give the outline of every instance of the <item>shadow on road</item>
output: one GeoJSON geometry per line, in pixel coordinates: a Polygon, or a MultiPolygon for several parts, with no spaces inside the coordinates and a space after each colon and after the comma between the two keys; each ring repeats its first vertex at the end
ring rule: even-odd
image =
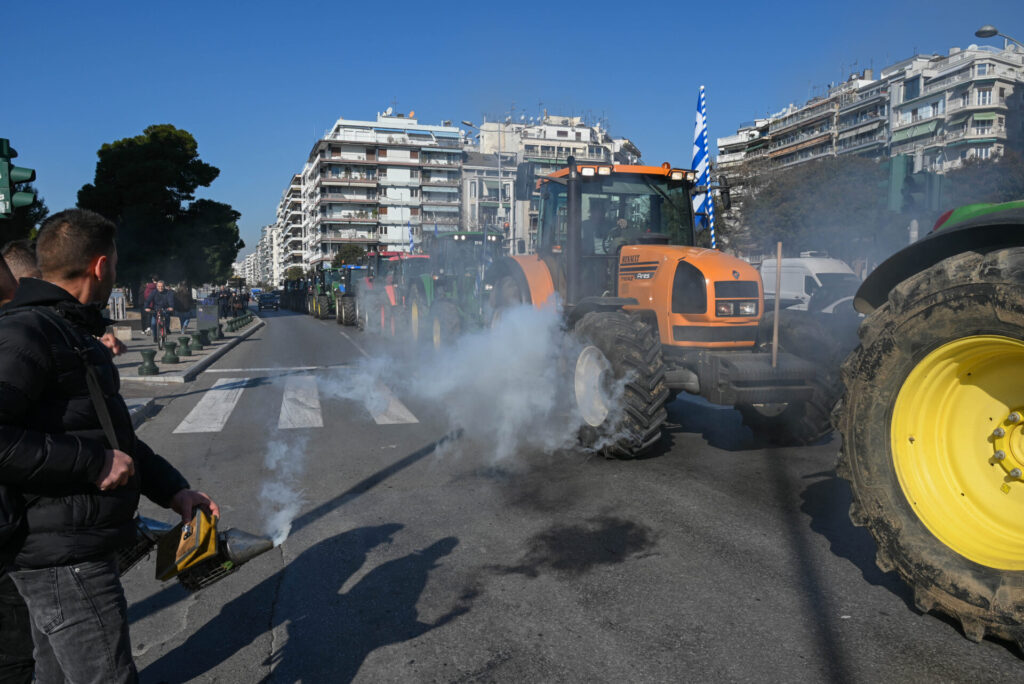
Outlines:
{"type": "Polygon", "coordinates": [[[275,669],[274,674],[264,680],[350,682],[369,653],[382,646],[409,640],[446,623],[467,612],[473,596],[467,593],[445,614],[429,624],[419,621],[416,607],[431,572],[459,543],[452,537],[443,538],[427,548],[377,566],[345,593],[340,593],[344,585],[365,563],[369,550],[391,542],[391,536],[404,527],[398,523],[355,529],[324,540],[301,553],[291,564],[224,606],[216,618],[199,628],[181,644],[144,669],[141,674],[144,681],[171,682],[198,680],[272,629],[285,625],[289,636],[264,664],[275,669]],[[275,612],[268,616],[268,606],[275,606],[275,612]]]}
{"type": "Polygon", "coordinates": [[[811,518],[811,529],[828,540],[832,554],[849,561],[860,570],[864,580],[875,586],[884,587],[902,600],[910,609],[914,610],[912,593],[895,572],[884,573],[878,568],[874,561],[876,545],[868,530],[853,525],[849,518],[848,512],[852,497],[849,484],[837,476],[833,470],[806,475],[805,479],[818,480],[805,487],[801,495],[803,501],[800,510],[811,518]]]}

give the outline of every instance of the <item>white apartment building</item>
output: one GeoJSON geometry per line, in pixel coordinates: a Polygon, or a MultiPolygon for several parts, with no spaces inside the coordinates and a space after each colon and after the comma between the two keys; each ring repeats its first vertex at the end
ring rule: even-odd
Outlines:
{"type": "Polygon", "coordinates": [[[302,174],[294,174],[291,178],[290,182],[283,192],[277,208],[276,223],[279,232],[278,265],[283,283],[284,274],[289,268],[299,267],[306,271],[308,267],[305,261],[305,239],[302,200],[302,174]]]}
{"type": "Polygon", "coordinates": [[[260,239],[257,244],[257,258],[258,264],[257,281],[264,283],[273,288],[281,287],[283,282],[281,244],[282,230],[277,224],[271,224],[262,228],[260,239]]]}
{"type": "Polygon", "coordinates": [[[535,121],[483,122],[479,128],[478,144],[468,150],[479,155],[470,157],[472,168],[463,175],[463,215],[478,224],[489,221],[499,226],[509,223],[508,238],[513,251],[521,239],[531,252],[536,240],[538,197],[536,193],[531,201],[514,201],[515,166],[525,162],[533,164],[534,178],[546,175],[564,167],[569,156],[574,156],[578,161],[626,164],[640,163],[640,151],[629,139],[612,137],[600,124],[591,125],[578,116],[550,115],[546,112],[535,121]],[[498,154],[502,158],[501,181],[503,186],[502,201],[498,202],[498,154]]]}
{"type": "Polygon", "coordinates": [[[419,124],[411,111],[408,116],[391,113],[390,109],[372,121],[338,119],[333,128],[314,144],[301,175],[301,188],[304,243],[303,265],[308,269],[330,261],[343,244],[379,245],[388,250],[407,251],[421,240],[423,226],[438,226],[438,230],[456,230],[460,223],[459,185],[462,162],[463,133],[448,122],[436,126],[419,124]]]}

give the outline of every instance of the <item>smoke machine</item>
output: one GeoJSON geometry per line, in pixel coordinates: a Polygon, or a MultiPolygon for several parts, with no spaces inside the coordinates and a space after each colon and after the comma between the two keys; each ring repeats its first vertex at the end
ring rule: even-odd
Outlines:
{"type": "Polygon", "coordinates": [[[119,568],[122,575],[149,555],[157,547],[156,578],[165,581],[176,577],[185,588],[194,592],[206,587],[233,573],[242,565],[274,547],[271,539],[232,528],[222,532],[217,531],[217,518],[212,518],[200,509],[191,521],[173,526],[140,516],[136,516],[136,539],[132,544],[119,550],[117,557],[119,568]]]}

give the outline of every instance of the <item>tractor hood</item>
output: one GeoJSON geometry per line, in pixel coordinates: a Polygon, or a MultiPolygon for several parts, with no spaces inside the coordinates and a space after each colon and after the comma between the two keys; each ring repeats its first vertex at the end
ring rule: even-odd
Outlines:
{"type": "Polygon", "coordinates": [[[1024,246],[1024,207],[1021,202],[1011,202],[1001,205],[991,205],[992,210],[954,224],[941,227],[889,257],[866,278],[855,295],[854,306],[859,313],[868,314],[886,301],[892,288],[905,279],[955,254],[971,251],[988,251],[1007,247],[1024,246]]]}

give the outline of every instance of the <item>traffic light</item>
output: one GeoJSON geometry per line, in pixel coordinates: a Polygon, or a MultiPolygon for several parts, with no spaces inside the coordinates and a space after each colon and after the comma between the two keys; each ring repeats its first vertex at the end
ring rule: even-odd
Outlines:
{"type": "Polygon", "coordinates": [[[10,163],[11,159],[17,157],[17,153],[10,145],[8,139],[0,138],[0,219],[11,217],[15,209],[33,204],[36,200],[35,191],[17,191],[16,184],[32,182],[36,178],[34,169],[15,166],[10,163]]]}

